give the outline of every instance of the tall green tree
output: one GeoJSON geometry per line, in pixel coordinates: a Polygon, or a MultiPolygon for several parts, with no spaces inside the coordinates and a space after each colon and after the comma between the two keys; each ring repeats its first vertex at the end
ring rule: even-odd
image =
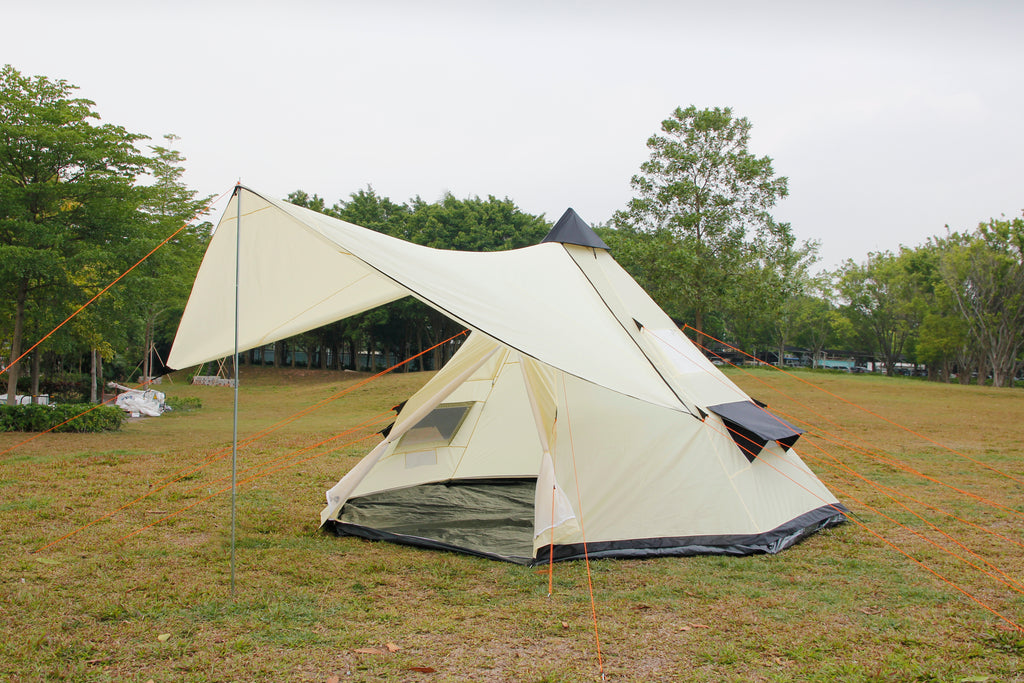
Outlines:
{"type": "MultiPolygon", "coordinates": [[[[82,281],[71,277],[87,265],[104,264],[95,258],[105,245],[117,244],[138,227],[136,211],[143,198],[134,180],[147,169],[148,160],[135,146],[144,136],[130,133],[120,126],[99,123],[93,101],[73,96],[75,88],[63,80],[52,81],[44,76],[27,77],[8,64],[0,70],[0,280],[5,300],[11,302],[10,359],[20,356],[23,346],[26,312],[35,302],[63,289],[69,292],[82,289],[82,281]]],[[[8,366],[8,402],[13,402],[16,391],[19,365],[8,366]]]]}
{"type": "MultiPolygon", "coordinates": [[[[943,279],[969,332],[972,342],[976,344],[993,378],[993,386],[1011,386],[1019,356],[1024,345],[1024,218],[994,219],[982,224],[970,235],[954,234],[946,240],[940,268],[943,279]]],[[[979,382],[983,381],[986,371],[979,372],[979,382]]]]}
{"type": "MultiPolygon", "coordinates": [[[[165,145],[152,145],[150,149],[150,182],[143,187],[143,201],[141,205],[142,227],[131,240],[124,245],[125,257],[120,263],[135,263],[170,235],[177,233],[166,245],[149,256],[133,274],[131,281],[124,289],[124,298],[128,299],[125,315],[131,313],[134,323],[133,338],[142,340],[137,350],[142,361],[142,377],[153,377],[156,347],[161,323],[170,322],[175,326],[185,305],[211,233],[211,223],[202,219],[212,197],[202,197],[183,183],[185,160],[177,150],[165,145]]],[[[179,140],[175,135],[165,135],[164,139],[168,146],[179,140]]]]}
{"type": "Polygon", "coordinates": [[[968,328],[962,318],[929,311],[923,319],[916,349],[917,360],[927,365],[929,372],[929,379],[948,382],[951,377],[954,363],[962,370],[958,375],[961,383],[968,383],[970,376],[970,370],[977,363],[971,363],[964,352],[969,346],[968,328]]]}
{"type": "MultiPolygon", "coordinates": [[[[432,248],[489,251],[519,248],[538,243],[551,228],[545,218],[524,213],[509,199],[471,197],[462,199],[447,194],[437,203],[427,203],[418,197],[405,204],[398,204],[376,192],[369,186],[328,207],[323,199],[300,190],[290,193],[287,201],[374,230],[432,248]]],[[[352,367],[362,367],[356,352],[357,347],[366,353],[366,367],[373,368],[379,356],[391,354],[398,358],[408,357],[457,333],[461,328],[444,315],[409,297],[322,328],[307,335],[307,344],[310,338],[331,346],[333,358],[339,358],[345,348],[352,367]]],[[[454,350],[446,346],[434,350],[433,367],[440,367],[454,350]]],[[[423,370],[425,365],[422,358],[417,366],[423,370]]]]}
{"type": "MultiPolygon", "coordinates": [[[[769,156],[757,157],[748,150],[752,125],[746,118],[734,116],[730,108],[699,109],[692,107],[677,108],[646,143],[651,155],[631,181],[635,196],[624,211],[617,212],[612,220],[618,227],[652,236],[651,244],[659,247],[654,275],[661,278],[670,273],[672,285],[655,282],[641,274],[640,283],[651,291],[671,285],[678,293],[658,300],[664,306],[668,303],[670,316],[691,318],[699,331],[704,329],[710,317],[733,293],[740,268],[749,259],[755,236],[760,236],[761,242],[772,241],[788,231],[774,222],[770,210],[788,193],[786,177],[776,176],[769,156]]],[[[644,259],[647,250],[636,248],[637,255],[644,259]]],[[[638,263],[627,255],[627,268],[638,263]]]]}
{"type": "Polygon", "coordinates": [[[894,375],[896,364],[903,355],[909,340],[916,334],[928,308],[921,281],[913,269],[914,259],[913,251],[903,247],[898,255],[891,252],[870,253],[866,262],[858,264],[849,259],[840,269],[837,289],[845,304],[844,309],[863,342],[881,356],[889,376],[894,375]]]}
{"type": "Polygon", "coordinates": [[[365,189],[361,189],[350,194],[348,200],[335,204],[327,213],[348,222],[396,237],[406,238],[406,228],[411,211],[407,204],[396,204],[389,198],[378,194],[369,184],[365,189]]]}
{"type": "Polygon", "coordinates": [[[810,270],[817,260],[818,242],[805,242],[798,244],[788,224],[779,224],[760,232],[751,244],[745,245],[746,258],[736,269],[732,295],[722,302],[726,323],[726,330],[730,337],[747,349],[756,350],[762,347],[774,349],[780,365],[784,360],[786,347],[794,341],[800,325],[804,298],[820,284],[810,270]]]}
{"type": "Polygon", "coordinates": [[[548,232],[550,225],[542,216],[536,216],[522,212],[509,198],[499,199],[491,195],[485,200],[475,197],[459,199],[447,193],[438,203],[428,204],[418,198],[413,201],[413,210],[407,223],[406,239],[415,243],[436,248],[470,251],[492,251],[513,249],[537,244],[548,232]]]}
{"type": "Polygon", "coordinates": [[[812,367],[818,367],[823,358],[826,348],[842,344],[851,336],[852,332],[849,321],[833,306],[831,292],[831,274],[823,273],[817,280],[817,289],[796,299],[794,304],[796,323],[795,342],[811,351],[812,367]]]}

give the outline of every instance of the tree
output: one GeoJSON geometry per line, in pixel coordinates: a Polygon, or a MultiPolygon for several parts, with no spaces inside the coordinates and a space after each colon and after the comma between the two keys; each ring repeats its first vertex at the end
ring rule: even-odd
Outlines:
{"type": "MultiPolygon", "coordinates": [[[[389,235],[434,248],[485,251],[519,248],[539,242],[551,227],[542,216],[534,216],[523,212],[509,199],[471,197],[459,199],[449,194],[436,203],[430,204],[417,197],[407,204],[398,204],[378,194],[370,186],[329,207],[319,196],[296,190],[287,197],[290,202],[389,235]]],[[[321,328],[306,337],[332,346],[335,358],[341,358],[343,348],[347,348],[351,366],[358,368],[357,347],[366,351],[366,365],[373,370],[378,352],[405,359],[427,346],[432,346],[457,333],[461,328],[447,317],[415,299],[405,298],[321,328]]],[[[433,368],[439,368],[454,350],[448,347],[439,347],[434,351],[433,368]]],[[[425,363],[421,358],[418,369],[424,369],[425,363]]]]}
{"type": "Polygon", "coordinates": [[[823,273],[817,280],[817,292],[799,297],[796,302],[796,330],[795,341],[809,350],[811,354],[813,367],[818,367],[824,356],[825,348],[839,344],[851,335],[852,331],[848,320],[836,309],[831,300],[831,274],[823,273]]]}
{"type": "MultiPolygon", "coordinates": [[[[210,236],[211,223],[197,220],[204,214],[211,197],[200,197],[182,182],[184,158],[175,150],[161,145],[151,146],[150,173],[153,182],[144,187],[141,209],[144,222],[136,237],[125,245],[125,257],[121,262],[136,262],[164,239],[184,226],[182,230],[162,248],[153,253],[134,273],[130,285],[125,290],[142,328],[141,335],[136,332],[135,338],[141,337],[142,376],[147,378],[155,376],[153,364],[159,324],[163,317],[183,309],[210,236]]],[[[165,140],[169,145],[179,139],[173,135],[164,135],[165,140]]]]}
{"type": "Polygon", "coordinates": [[[917,360],[927,365],[930,379],[948,382],[952,374],[952,365],[959,362],[961,371],[958,376],[962,384],[968,382],[970,377],[970,368],[975,364],[963,362],[965,349],[969,344],[966,324],[962,318],[947,316],[934,312],[930,312],[923,318],[916,350],[917,360]]]}
{"type": "MultiPolygon", "coordinates": [[[[947,248],[941,261],[942,278],[968,328],[970,337],[977,346],[992,373],[993,386],[1011,386],[1018,357],[1024,344],[1024,218],[990,220],[982,225],[971,235],[952,235],[943,243],[947,248]]],[[[979,371],[979,382],[984,381],[985,371],[979,371]]]]}
{"type": "Polygon", "coordinates": [[[406,204],[396,204],[391,199],[378,195],[369,184],[367,188],[351,193],[347,201],[338,203],[325,213],[360,226],[400,238],[406,238],[406,227],[411,210],[406,204]]]}
{"type": "Polygon", "coordinates": [[[913,251],[903,248],[898,256],[889,252],[871,253],[865,263],[858,264],[849,259],[840,270],[838,286],[839,296],[846,302],[845,310],[864,343],[873,347],[882,358],[889,376],[895,375],[895,363],[902,357],[907,342],[917,330],[925,314],[927,307],[920,281],[911,267],[913,260],[913,251]]]}
{"type": "MultiPolygon", "coordinates": [[[[88,264],[98,267],[97,254],[132,233],[141,196],[134,180],[147,169],[147,160],[134,145],[145,137],[127,132],[123,127],[92,122],[98,118],[92,101],[71,97],[75,88],[63,80],[53,81],[41,76],[25,77],[9,64],[0,69],[0,281],[6,289],[3,298],[11,303],[10,360],[21,355],[25,326],[25,312],[32,304],[58,289],[77,290],[82,286],[70,277],[88,264]]],[[[14,402],[19,371],[17,363],[8,367],[8,403],[14,402]]]]}
{"type": "MultiPolygon", "coordinates": [[[[657,255],[655,273],[669,271],[675,292],[671,297],[655,297],[675,317],[692,317],[696,329],[703,330],[710,316],[731,295],[740,266],[749,258],[752,245],[747,240],[752,235],[760,235],[764,242],[780,231],[769,213],[779,199],[787,196],[787,178],[775,176],[770,157],[756,157],[747,150],[752,126],[746,118],[735,118],[730,108],[698,109],[692,105],[686,109],[678,108],[661,124],[661,133],[647,139],[650,156],[630,182],[636,195],[625,210],[616,213],[613,220],[617,227],[652,236],[652,244],[663,249],[657,255]]],[[[643,276],[640,283],[650,290],[655,283],[643,276]]]]}
{"type": "Polygon", "coordinates": [[[405,238],[415,243],[436,248],[470,251],[493,251],[519,248],[539,243],[550,229],[550,225],[543,217],[524,213],[508,197],[500,200],[491,195],[485,200],[475,197],[459,199],[447,193],[439,202],[429,205],[418,198],[413,201],[413,209],[407,223],[405,238]]]}
{"type": "Polygon", "coordinates": [[[737,268],[733,288],[734,294],[721,304],[727,317],[727,331],[736,342],[751,350],[770,345],[776,350],[779,365],[783,365],[786,347],[793,341],[798,331],[804,296],[820,285],[810,270],[817,260],[818,242],[797,244],[788,224],[774,224],[760,232],[752,243],[744,247],[747,256],[737,268]]]}

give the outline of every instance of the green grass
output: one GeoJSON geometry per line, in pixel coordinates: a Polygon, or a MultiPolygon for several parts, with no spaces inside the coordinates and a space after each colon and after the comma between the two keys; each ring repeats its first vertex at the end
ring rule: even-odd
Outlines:
{"type": "MultiPolygon", "coordinates": [[[[319,455],[326,447],[297,456],[301,463],[240,485],[235,594],[230,593],[229,495],[218,494],[230,473],[231,389],[193,386],[177,381],[160,387],[169,397],[200,400],[202,409],[130,422],[117,434],[47,434],[0,456],[0,543],[0,680],[7,681],[369,681],[575,681],[600,679],[586,567],[582,562],[557,564],[549,598],[547,572],[472,557],[324,535],[317,528],[323,493],[370,448],[367,441],[319,455]],[[151,492],[143,499],[40,552],[35,550],[151,492]],[[210,459],[211,463],[160,490],[161,485],[210,459]]],[[[978,465],[973,459],[1024,480],[1024,395],[1016,391],[931,384],[912,380],[759,370],[730,376],[774,409],[815,423],[796,448],[861,522],[826,531],[777,556],[674,558],[593,562],[591,570],[605,679],[619,681],[1024,681],[1024,638],[998,618],[875,537],[876,532],[1016,623],[1024,622],[1024,601],[1014,582],[1024,582],[1023,485],[978,465]],[[954,545],[916,515],[963,543],[1006,574],[1010,588],[916,537],[910,528],[946,547],[954,545]],[[956,449],[954,454],[810,388],[795,378],[804,378],[956,449]],[[958,515],[960,522],[911,501],[904,510],[867,482],[830,463],[832,455],[858,473],[958,515]],[[1000,510],[910,473],[906,465],[1010,508],[1000,510]],[[965,522],[993,529],[1012,541],[992,537],[965,522]],[[859,444],[856,450],[835,445],[840,438],[859,444]]],[[[408,373],[375,381],[239,451],[240,480],[280,466],[276,460],[390,409],[428,378],[408,373]]],[[[244,370],[240,433],[244,438],[363,379],[352,373],[244,370]]],[[[0,434],[0,451],[24,441],[26,434],[0,434]]]]}

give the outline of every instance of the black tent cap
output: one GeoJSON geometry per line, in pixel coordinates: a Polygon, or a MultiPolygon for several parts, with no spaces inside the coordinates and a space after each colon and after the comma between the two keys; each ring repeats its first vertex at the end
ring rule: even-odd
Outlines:
{"type": "Polygon", "coordinates": [[[587,223],[583,221],[572,208],[568,208],[541,243],[554,242],[566,244],[573,244],[582,246],[609,250],[609,248],[587,223]]]}

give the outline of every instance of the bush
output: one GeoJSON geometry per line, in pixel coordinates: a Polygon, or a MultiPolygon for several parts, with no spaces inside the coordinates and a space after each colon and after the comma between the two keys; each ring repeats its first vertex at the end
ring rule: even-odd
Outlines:
{"type": "MultiPolygon", "coordinates": [[[[39,387],[39,393],[48,395],[51,403],[78,403],[88,401],[90,390],[90,383],[88,375],[69,373],[42,378],[39,387]]],[[[24,395],[31,395],[31,377],[24,376],[19,378],[18,385],[18,393],[24,395]]]]}
{"type": "Polygon", "coordinates": [[[201,399],[197,397],[169,397],[165,399],[165,405],[174,411],[186,412],[200,409],[202,405],[201,399]]]}
{"type": "Polygon", "coordinates": [[[82,404],[0,406],[0,432],[18,431],[39,432],[50,430],[61,432],[98,432],[119,430],[124,419],[124,412],[118,408],[110,406],[95,406],[86,403],[82,404]]]}

